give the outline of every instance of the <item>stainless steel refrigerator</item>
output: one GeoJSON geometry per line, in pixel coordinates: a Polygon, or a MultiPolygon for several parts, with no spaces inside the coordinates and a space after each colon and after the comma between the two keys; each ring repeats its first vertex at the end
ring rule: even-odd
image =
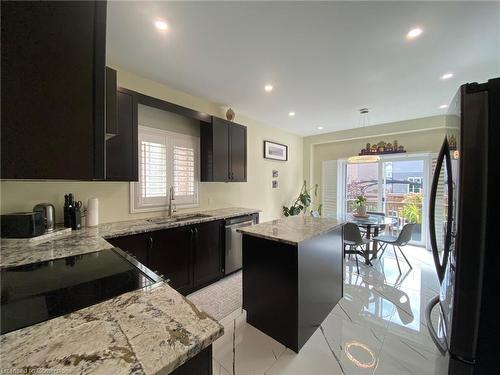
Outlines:
{"type": "Polygon", "coordinates": [[[500,106],[500,77],[481,84],[474,83],[461,86],[450,106],[447,121],[448,134],[444,140],[436,164],[430,195],[429,211],[430,239],[434,261],[440,285],[440,294],[432,299],[427,307],[426,315],[429,332],[442,355],[438,364],[440,374],[461,375],[500,374],[500,256],[500,106]]]}

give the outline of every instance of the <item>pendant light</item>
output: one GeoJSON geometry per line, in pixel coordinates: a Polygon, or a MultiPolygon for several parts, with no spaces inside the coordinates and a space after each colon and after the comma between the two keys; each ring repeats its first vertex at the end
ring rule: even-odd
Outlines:
{"type": "MultiPolygon", "coordinates": [[[[348,158],[348,163],[352,164],[369,163],[374,163],[379,161],[380,159],[381,158],[377,155],[356,155],[348,158]]],[[[360,112],[360,116],[358,124],[358,127],[362,127],[369,126],[369,116],[368,118],[369,109],[367,108],[362,108],[358,111],[360,112]]]]}

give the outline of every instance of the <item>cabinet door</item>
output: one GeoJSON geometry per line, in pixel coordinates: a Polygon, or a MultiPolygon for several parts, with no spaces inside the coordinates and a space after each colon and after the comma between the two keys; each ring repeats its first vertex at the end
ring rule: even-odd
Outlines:
{"type": "Polygon", "coordinates": [[[138,261],[144,265],[149,268],[149,249],[151,244],[150,233],[140,234],[121,237],[108,239],[106,240],[114,246],[120,248],[120,249],[133,255],[138,261]]]}
{"type": "Polygon", "coordinates": [[[116,95],[117,120],[116,133],[117,134],[106,140],[106,180],[115,181],[138,181],[138,122],[137,105],[134,96],[118,88],[116,95]]]}
{"type": "Polygon", "coordinates": [[[230,180],[229,167],[229,124],[225,120],[214,118],[212,126],[213,148],[213,181],[219,181],[221,182],[230,180]]]}
{"type": "Polygon", "coordinates": [[[185,295],[192,291],[193,287],[191,262],[192,256],[192,247],[194,232],[191,227],[181,227],[179,228],[169,229],[153,232],[151,234],[153,241],[153,245],[150,254],[150,268],[162,274],[166,279],[170,279],[170,285],[179,292],[185,295]]]}
{"type": "Polygon", "coordinates": [[[82,180],[103,179],[105,171],[105,62],[106,2],[94,1],[59,2],[55,1],[14,1],[1,3],[1,158],[2,178],[15,179],[77,179],[82,180]]]}
{"type": "Polygon", "coordinates": [[[246,182],[246,157],[247,153],[246,146],[247,142],[246,137],[246,127],[236,124],[230,124],[230,129],[230,180],[236,182],[246,182]]]}
{"type": "Polygon", "coordinates": [[[222,237],[222,229],[223,221],[213,221],[201,224],[195,227],[194,268],[194,288],[206,285],[219,279],[223,276],[222,271],[222,248],[223,244],[222,237]]]}
{"type": "Polygon", "coordinates": [[[106,67],[106,139],[115,135],[118,133],[117,126],[117,97],[116,99],[117,91],[117,71],[109,67],[106,67]]]}

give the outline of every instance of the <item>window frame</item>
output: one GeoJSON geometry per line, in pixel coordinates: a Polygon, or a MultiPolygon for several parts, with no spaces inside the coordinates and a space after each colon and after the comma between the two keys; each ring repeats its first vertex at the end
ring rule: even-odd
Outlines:
{"type": "Polygon", "coordinates": [[[129,194],[130,196],[130,213],[136,213],[158,211],[169,209],[168,200],[168,193],[170,188],[173,184],[174,154],[173,150],[176,139],[182,142],[191,142],[194,146],[195,151],[194,162],[194,191],[192,203],[181,202],[177,199],[172,203],[181,208],[192,208],[199,207],[199,193],[200,171],[200,138],[195,136],[159,129],[138,125],[138,155],[139,181],[134,182],[130,182],[129,194]],[[141,171],[140,173],[141,163],[141,140],[143,137],[152,141],[156,140],[160,143],[159,138],[163,138],[167,147],[166,157],[167,181],[167,193],[165,198],[155,199],[155,203],[144,203],[140,194],[141,190],[140,185],[141,171]]]}

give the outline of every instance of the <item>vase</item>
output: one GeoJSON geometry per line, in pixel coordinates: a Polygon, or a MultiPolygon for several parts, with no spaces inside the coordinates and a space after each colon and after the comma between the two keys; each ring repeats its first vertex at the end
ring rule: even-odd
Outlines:
{"type": "Polygon", "coordinates": [[[232,121],[233,121],[235,117],[235,112],[231,109],[233,108],[229,108],[226,112],[226,116],[227,120],[232,121]]]}
{"type": "Polygon", "coordinates": [[[357,207],[356,211],[357,215],[362,216],[366,216],[366,205],[361,205],[357,207]]]}

